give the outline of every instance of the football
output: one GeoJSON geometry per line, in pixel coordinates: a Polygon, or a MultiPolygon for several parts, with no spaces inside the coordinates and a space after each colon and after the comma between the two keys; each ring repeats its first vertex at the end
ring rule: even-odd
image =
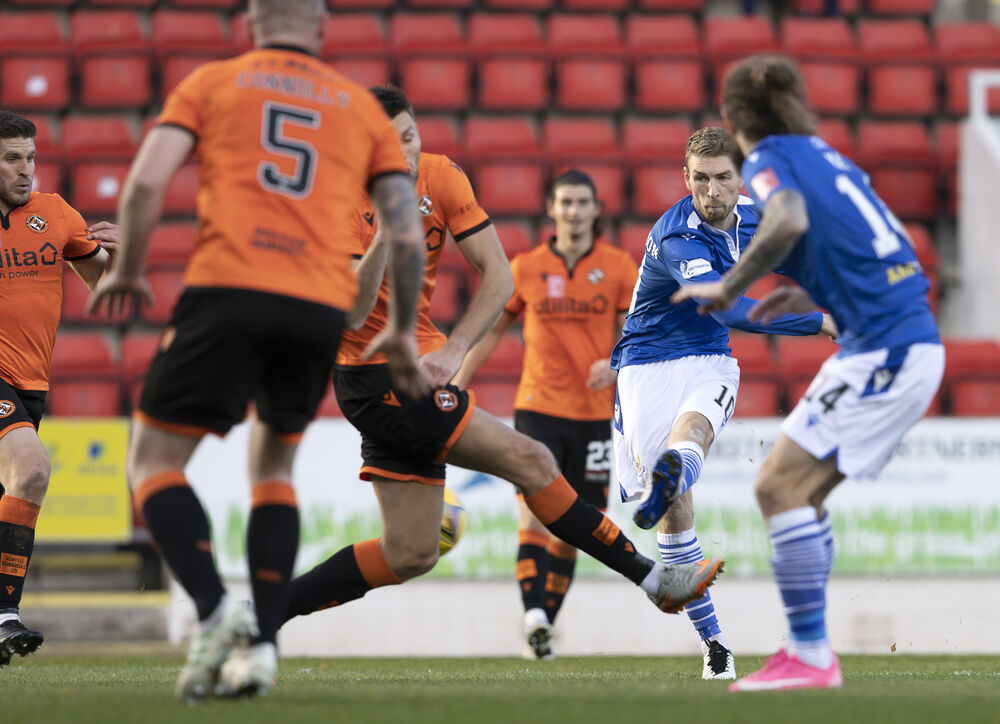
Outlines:
{"type": "Polygon", "coordinates": [[[444,503],[440,529],[439,548],[441,554],[447,553],[459,542],[465,530],[467,514],[460,500],[452,490],[446,487],[444,491],[444,503]]]}

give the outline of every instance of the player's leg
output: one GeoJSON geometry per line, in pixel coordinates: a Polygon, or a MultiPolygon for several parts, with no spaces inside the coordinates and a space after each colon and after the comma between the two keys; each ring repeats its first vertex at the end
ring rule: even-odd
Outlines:
{"type": "MultiPolygon", "coordinates": [[[[657,539],[661,560],[668,565],[697,561],[705,558],[694,527],[693,495],[690,489],[698,477],[701,466],[684,463],[685,492],[672,504],[659,522],[657,539]]],[[[735,662],[728,643],[720,627],[710,592],[706,592],[704,596],[686,605],[685,610],[702,642],[703,656],[702,679],[735,679],[735,662]]],[[[680,415],[663,446],[668,450],[678,450],[689,456],[696,447],[699,461],[703,459],[714,439],[714,430],[708,418],[696,411],[680,415]]]]}
{"type": "Polygon", "coordinates": [[[519,516],[518,527],[518,538],[519,542],[515,572],[521,595],[524,610],[523,629],[526,644],[522,654],[525,659],[552,659],[551,641],[552,637],[552,622],[546,609],[547,588],[550,575],[549,567],[550,563],[549,546],[555,540],[533,514],[524,502],[523,496],[518,495],[519,516]]]}
{"type": "Polygon", "coordinates": [[[515,431],[484,411],[476,409],[464,430],[449,451],[447,461],[452,464],[501,477],[510,481],[524,494],[526,505],[551,533],[595,558],[640,586],[662,610],[677,612],[687,603],[700,597],[719,573],[723,561],[714,559],[707,564],[693,564],[667,569],[641,555],[616,525],[596,508],[582,501],[559,471],[551,453],[546,447],[515,431]]]}
{"type": "MultiPolygon", "coordinates": [[[[38,649],[43,641],[42,633],[24,626],[20,619],[19,609],[25,578],[32,553],[36,521],[48,484],[50,469],[48,458],[32,423],[25,419],[0,429],[0,483],[4,491],[0,501],[0,666],[6,665],[14,654],[25,655],[38,649]]],[[[6,395],[15,399],[5,401],[9,406],[24,407],[15,395],[6,395]]]]}

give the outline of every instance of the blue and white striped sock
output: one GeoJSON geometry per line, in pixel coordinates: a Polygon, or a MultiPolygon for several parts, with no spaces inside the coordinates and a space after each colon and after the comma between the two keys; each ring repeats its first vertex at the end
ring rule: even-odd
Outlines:
{"type": "Polygon", "coordinates": [[[790,632],[790,652],[806,664],[821,669],[827,669],[833,660],[825,625],[825,587],[828,568],[828,555],[823,533],[814,508],[810,506],[785,511],[771,517],[768,524],[774,553],[771,563],[784,604],[790,632]]]}
{"type": "MultiPolygon", "coordinates": [[[[666,566],[701,561],[704,555],[696,536],[695,529],[691,529],[677,534],[657,533],[657,542],[662,561],[666,566]]],[[[706,592],[704,596],[687,604],[684,609],[702,640],[716,639],[728,649],[728,643],[721,631],[710,594],[706,592]]]]}
{"type": "Polygon", "coordinates": [[[828,580],[834,563],[835,548],[831,521],[829,511],[824,510],[823,516],[818,519],[818,523],[823,537],[824,546],[826,553],[825,580],[828,580]]]}
{"type": "Polygon", "coordinates": [[[681,495],[691,488],[698,479],[704,464],[704,452],[699,444],[689,441],[684,441],[671,445],[668,449],[673,450],[679,454],[683,463],[683,467],[681,483],[681,495]]]}

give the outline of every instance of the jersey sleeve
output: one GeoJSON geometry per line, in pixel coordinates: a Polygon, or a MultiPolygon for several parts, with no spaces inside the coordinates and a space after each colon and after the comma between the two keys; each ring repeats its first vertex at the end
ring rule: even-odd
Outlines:
{"type": "Polygon", "coordinates": [[[521,255],[517,255],[511,262],[511,269],[514,285],[514,290],[510,298],[504,307],[504,311],[515,316],[521,313],[525,306],[525,302],[523,298],[520,294],[520,279],[521,255]]]}
{"type": "Polygon", "coordinates": [[[673,235],[666,236],[659,244],[663,265],[677,284],[682,285],[698,282],[716,281],[721,278],[720,272],[713,267],[711,260],[712,256],[707,246],[693,234],[673,235]]]}
{"type": "Polygon", "coordinates": [[[58,197],[67,228],[67,238],[63,250],[63,257],[68,261],[79,261],[90,257],[96,254],[100,247],[96,241],[87,239],[87,225],[82,216],[61,197],[58,197]]]}
{"type": "Polygon", "coordinates": [[[800,191],[799,185],[789,165],[782,156],[770,149],[764,149],[750,154],[743,166],[742,172],[743,178],[747,180],[747,188],[759,209],[763,209],[768,199],[780,190],[789,189],[800,191]]]}
{"type": "Polygon", "coordinates": [[[180,127],[188,131],[197,137],[200,129],[202,112],[205,106],[205,102],[207,66],[201,66],[184,78],[170,93],[159,116],[156,120],[156,125],[170,125],[180,127]]]}
{"type": "Polygon", "coordinates": [[[620,283],[619,294],[616,308],[619,313],[627,312],[630,306],[633,293],[638,277],[638,270],[632,259],[626,252],[621,255],[620,270],[620,283]]]}
{"type": "Polygon", "coordinates": [[[368,91],[359,102],[364,105],[362,113],[365,125],[371,135],[372,145],[367,177],[369,183],[379,176],[392,173],[409,173],[409,166],[403,154],[397,133],[380,105],[368,91]]]}
{"type": "Polygon", "coordinates": [[[367,205],[363,208],[356,208],[351,215],[351,220],[349,226],[349,237],[347,241],[347,250],[354,259],[360,259],[371,245],[375,231],[374,225],[375,221],[374,211],[367,205]]]}
{"type": "Polygon", "coordinates": [[[465,238],[487,227],[491,222],[488,216],[478,203],[467,175],[456,163],[449,159],[436,177],[438,188],[435,190],[447,219],[448,228],[456,242],[460,242],[465,238]]]}

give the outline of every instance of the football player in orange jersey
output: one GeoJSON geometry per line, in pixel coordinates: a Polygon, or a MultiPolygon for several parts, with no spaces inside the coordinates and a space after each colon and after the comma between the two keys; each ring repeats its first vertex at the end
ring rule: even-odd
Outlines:
{"type": "Polygon", "coordinates": [[[393,304],[382,333],[370,341],[369,353],[385,353],[395,387],[403,394],[420,395],[426,388],[417,365],[413,326],[424,255],[412,179],[394,130],[373,95],[318,59],[326,8],[320,0],[250,0],[249,17],[256,48],[237,57],[199,66],[170,93],[156,127],[149,132],[127,177],[119,203],[123,245],[112,268],[92,297],[91,307],[119,305],[132,296],[149,297],[139,274],[169,180],[195,150],[200,158],[199,240],[185,273],[185,288],[152,362],[133,424],[127,468],[137,502],[167,563],[195,602],[199,623],[175,691],[182,700],[267,692],[277,672],[276,632],[286,608],[287,587],[298,547],[299,521],[291,475],[298,444],[327,387],[345,316],[354,305],[357,289],[347,229],[358,199],[367,188],[382,220],[391,254],[393,304]],[[252,488],[247,550],[256,613],[228,598],[212,557],[208,518],[182,471],[206,433],[222,435],[243,419],[250,401],[257,408],[250,430],[249,475],[252,488]]]}
{"type": "Polygon", "coordinates": [[[35,164],[35,126],[31,121],[8,111],[0,111],[0,310],[0,445],[0,667],[6,665],[14,654],[27,655],[43,644],[43,634],[25,627],[19,617],[19,605],[33,546],[35,523],[49,482],[50,464],[36,431],[44,410],[51,354],[61,313],[63,259],[92,289],[104,271],[111,250],[117,246],[117,226],[104,221],[88,228],[80,215],[57,194],[32,192],[35,164]]]}
{"type": "Polygon", "coordinates": [[[385,257],[365,208],[356,217],[359,241],[361,292],[353,313],[355,325],[368,317],[357,334],[345,333],[334,374],[334,385],[342,412],[362,434],[362,479],[371,480],[382,511],[382,537],[348,546],[294,581],[287,619],[358,599],[372,588],[399,583],[429,571],[437,563],[446,462],[508,479],[524,494],[526,505],[549,530],[639,584],[659,608],[673,612],[704,593],[722,567],[721,559],[673,570],[645,558],[609,519],[577,495],[544,445],[516,431],[474,405],[475,395],[450,383],[470,347],[492,326],[513,291],[510,268],[492,225],[476,201],[466,175],[446,157],[421,153],[419,133],[411,105],[400,89],[390,87],[375,90],[397,130],[417,181],[418,207],[424,216],[427,264],[417,326],[422,366],[436,390],[429,394],[415,397],[392,385],[383,363],[362,359],[358,352],[384,324],[388,298],[379,288],[385,257]],[[450,230],[468,261],[483,279],[467,309],[447,338],[434,327],[427,314],[445,230],[450,230]]]}
{"type": "MultiPolygon", "coordinates": [[[[599,240],[601,233],[601,207],[593,181],[583,172],[571,169],[551,182],[546,211],[555,224],[555,236],[546,244],[518,255],[513,259],[514,292],[491,331],[469,352],[454,382],[465,388],[518,316],[524,311],[525,362],[514,406],[515,429],[547,445],[570,484],[584,500],[602,510],[606,507],[611,464],[611,432],[616,374],[610,367],[609,357],[623,323],[637,276],[637,266],[627,253],[599,240]]],[[[573,578],[577,549],[549,533],[520,499],[519,544],[516,571],[524,607],[525,659],[552,659],[552,626],[573,578]]]]}

